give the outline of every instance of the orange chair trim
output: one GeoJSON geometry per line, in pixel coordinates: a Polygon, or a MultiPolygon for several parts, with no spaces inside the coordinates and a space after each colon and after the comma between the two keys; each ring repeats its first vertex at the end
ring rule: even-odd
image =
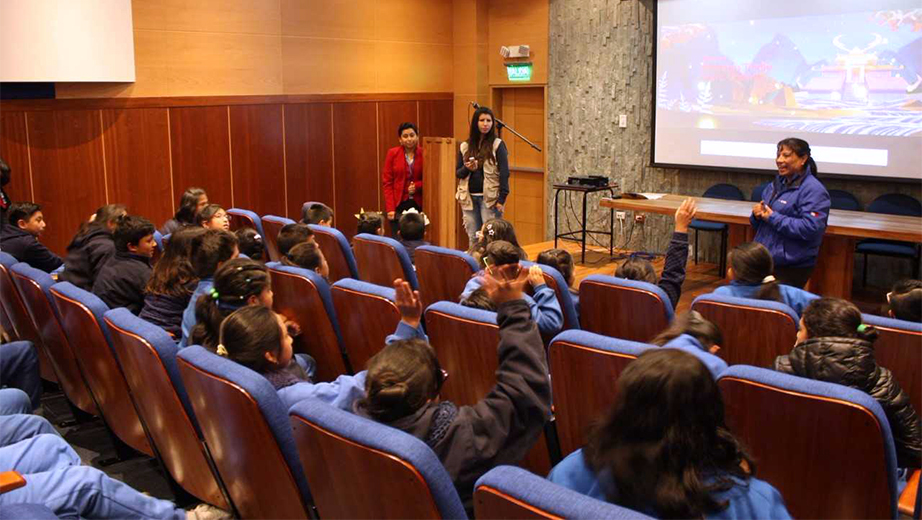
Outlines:
{"type": "Polygon", "coordinates": [[[637,359],[637,357],[629,354],[609,351],[583,345],[580,345],[564,341],[555,341],[550,344],[549,349],[554,347],[555,345],[560,346],[564,346],[593,352],[610,356],[623,358],[632,360],[637,359]]]}
{"type": "Polygon", "coordinates": [[[467,324],[477,325],[482,326],[487,326],[497,330],[499,329],[498,325],[494,324],[486,323],[456,316],[445,313],[444,312],[427,310],[425,313],[426,317],[431,314],[447,318],[467,324]]]}
{"type": "Polygon", "coordinates": [[[331,287],[331,294],[333,290],[345,292],[352,294],[358,295],[363,297],[376,299],[384,301],[396,307],[396,303],[388,298],[377,295],[367,293],[344,288],[336,286],[338,287],[331,287]]]}
{"type": "Polygon", "coordinates": [[[482,485],[477,487],[476,491],[489,492],[532,512],[552,520],[563,520],[563,518],[549,513],[545,510],[539,509],[532,505],[522,501],[506,493],[487,485],[482,485]]]}

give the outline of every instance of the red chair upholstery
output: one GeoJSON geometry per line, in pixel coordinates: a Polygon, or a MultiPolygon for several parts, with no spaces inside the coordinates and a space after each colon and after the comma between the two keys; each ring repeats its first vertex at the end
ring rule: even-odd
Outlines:
{"type": "Polygon", "coordinates": [[[369,359],[383,348],[386,338],[395,331],[400,319],[400,313],[396,306],[394,289],[347,278],[334,283],[331,289],[332,298],[341,333],[344,347],[353,370],[358,371],[364,370],[369,359]]]}
{"type": "Polygon", "coordinates": [[[716,325],[723,334],[723,344],[717,354],[730,365],[742,364],[766,368],[771,368],[776,357],[781,355],[788,354],[795,345],[799,319],[794,311],[785,305],[777,302],[707,294],[698,297],[692,303],[691,309],[700,312],[702,316],[716,325]]]}
{"type": "Polygon", "coordinates": [[[585,445],[589,427],[614,404],[617,379],[626,366],[651,346],[630,341],[621,340],[583,331],[569,330],[560,334],[551,342],[548,352],[558,436],[563,457],[585,445]]]}
{"type": "Polygon", "coordinates": [[[176,344],[165,331],[131,314],[127,309],[119,308],[107,312],[104,319],[111,333],[113,346],[122,367],[136,407],[145,424],[162,463],[174,480],[185,490],[199,499],[227,511],[231,508],[222,490],[218,475],[213,470],[209,454],[191,415],[192,409],[179,375],[175,357],[178,351],[176,344]]]}
{"type": "Polygon", "coordinates": [[[36,325],[24,304],[21,295],[12,280],[10,269],[19,262],[9,254],[0,252],[0,304],[8,318],[12,327],[9,332],[20,340],[31,341],[37,350],[40,364],[40,373],[42,379],[53,382],[57,382],[57,377],[54,372],[53,366],[44,348],[42,340],[36,325]]]}
{"type": "Polygon", "coordinates": [[[103,315],[107,309],[104,303],[95,296],[65,281],[52,287],[51,292],[60,315],[62,327],[72,346],[87,383],[96,399],[105,423],[115,436],[132,449],[153,457],[153,452],[131,398],[129,388],[110,344],[110,337],[107,325],[103,322],[103,315]]]}
{"type": "Polygon", "coordinates": [[[38,331],[64,394],[75,407],[91,415],[99,415],[98,409],[78,363],[74,352],[61,326],[57,313],[50,298],[50,289],[55,283],[47,273],[20,263],[12,268],[12,279],[35,323],[39,324],[38,331]]]}
{"type": "Polygon", "coordinates": [[[419,291],[424,309],[439,301],[446,301],[457,302],[466,284],[479,269],[473,258],[465,253],[460,251],[434,246],[419,246],[415,252],[415,262],[419,284],[419,291]]]}
{"type": "Polygon", "coordinates": [[[672,305],[666,294],[657,285],[603,275],[590,275],[580,283],[580,322],[582,330],[588,331],[607,336],[634,341],[645,342],[651,340],[668,326],[673,317],[672,305]]]}
{"type": "Polygon", "coordinates": [[[278,234],[285,225],[296,223],[293,220],[283,217],[272,215],[266,215],[261,218],[264,233],[262,236],[266,252],[270,261],[276,262],[280,260],[280,255],[278,247],[278,234]]]}
{"type": "Polygon", "coordinates": [[[737,365],[730,367],[717,379],[725,405],[727,425],[746,447],[757,463],[757,477],[771,483],[783,496],[788,510],[794,518],[896,518],[896,459],[887,419],[878,403],[865,393],[845,386],[807,379],[749,366],[737,365]]]}
{"type": "Polygon", "coordinates": [[[863,322],[874,326],[879,331],[879,336],[874,345],[875,357],[878,364],[889,369],[899,383],[901,388],[910,399],[917,413],[922,415],[922,324],[900,320],[864,314],[863,322]]]}
{"type": "MultiPolygon", "coordinates": [[[[497,349],[500,339],[495,313],[466,307],[450,302],[436,302],[425,311],[426,330],[431,345],[435,351],[441,366],[450,375],[440,391],[440,397],[459,405],[474,405],[487,395],[496,384],[496,372],[499,367],[497,349]]],[[[551,464],[546,435],[542,434],[520,464],[534,473],[545,474],[551,470],[551,464]]]]}
{"type": "Polygon", "coordinates": [[[391,238],[362,233],[357,235],[353,238],[353,249],[361,279],[367,282],[387,287],[391,286],[394,280],[399,278],[408,282],[414,289],[418,289],[418,283],[414,268],[403,245],[391,238]]]}
{"type": "Polygon", "coordinates": [[[317,371],[314,378],[318,381],[331,381],[341,374],[353,373],[345,354],[328,284],[317,274],[307,270],[273,263],[269,265],[274,295],[274,310],[300,325],[303,333],[294,338],[293,351],[311,355],[317,361],[317,371]]]}

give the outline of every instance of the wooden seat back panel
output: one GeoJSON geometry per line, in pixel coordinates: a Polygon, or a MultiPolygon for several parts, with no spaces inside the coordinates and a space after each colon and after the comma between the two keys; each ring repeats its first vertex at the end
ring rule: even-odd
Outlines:
{"type": "Polygon", "coordinates": [[[635,341],[648,342],[670,325],[664,309],[664,304],[655,293],[634,288],[617,286],[585,281],[580,286],[580,322],[583,330],[611,337],[635,341]]]}
{"type": "Polygon", "coordinates": [[[728,365],[744,364],[764,368],[771,368],[776,357],[790,353],[796,342],[797,326],[792,317],[779,311],[712,301],[696,301],[693,308],[718,327],[723,334],[723,343],[717,355],[726,361],[728,365]]]}

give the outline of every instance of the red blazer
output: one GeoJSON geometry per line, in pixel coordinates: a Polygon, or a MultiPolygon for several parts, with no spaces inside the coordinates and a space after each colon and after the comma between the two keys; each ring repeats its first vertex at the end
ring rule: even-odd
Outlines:
{"type": "MultiPolygon", "coordinates": [[[[384,190],[386,212],[393,212],[399,204],[410,197],[408,193],[407,164],[403,146],[398,146],[388,150],[383,166],[382,179],[384,190]]],[[[417,188],[412,198],[422,207],[423,167],[423,149],[418,146],[416,150],[416,157],[414,161],[411,180],[417,188]]]]}

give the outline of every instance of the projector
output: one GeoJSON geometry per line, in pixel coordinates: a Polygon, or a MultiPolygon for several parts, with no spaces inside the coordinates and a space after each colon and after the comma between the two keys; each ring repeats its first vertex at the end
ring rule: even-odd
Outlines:
{"type": "Polygon", "coordinates": [[[525,58],[529,57],[530,53],[530,47],[527,45],[519,45],[515,46],[502,46],[500,49],[500,53],[503,58],[525,58]]]}
{"type": "Polygon", "coordinates": [[[567,184],[572,185],[596,187],[601,187],[609,185],[609,178],[604,176],[596,175],[586,175],[584,176],[570,176],[568,179],[567,184]]]}

